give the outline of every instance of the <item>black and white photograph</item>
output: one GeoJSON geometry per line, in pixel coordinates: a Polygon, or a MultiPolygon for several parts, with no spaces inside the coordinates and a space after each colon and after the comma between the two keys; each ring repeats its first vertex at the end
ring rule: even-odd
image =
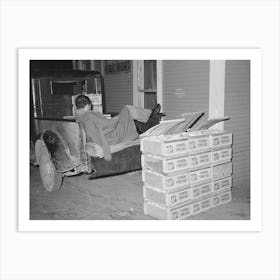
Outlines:
{"type": "Polygon", "coordinates": [[[173,220],[178,219],[223,220],[250,220],[250,97],[251,93],[250,80],[250,60],[212,60],[30,60],[30,220],[133,220],[160,219],[173,220]]]}
{"type": "Polygon", "coordinates": [[[279,280],[280,272],[279,166],[280,160],[279,140],[280,102],[280,4],[279,0],[85,0],[0,0],[0,238],[0,280],[226,280],[279,280]]]}

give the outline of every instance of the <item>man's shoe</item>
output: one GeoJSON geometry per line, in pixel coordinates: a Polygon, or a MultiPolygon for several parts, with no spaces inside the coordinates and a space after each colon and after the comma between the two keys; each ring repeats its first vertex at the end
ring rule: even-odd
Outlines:
{"type": "Polygon", "coordinates": [[[147,122],[145,123],[141,122],[137,120],[134,120],[135,125],[138,133],[141,134],[148,130],[150,128],[158,124],[159,124],[161,118],[163,114],[160,113],[161,107],[160,103],[159,105],[158,103],[152,110],[152,111],[147,122]]]}
{"type": "Polygon", "coordinates": [[[135,126],[138,133],[138,134],[142,134],[143,133],[152,127],[158,124],[159,124],[161,118],[161,114],[159,113],[155,114],[154,114],[152,118],[151,118],[145,123],[141,122],[137,120],[134,120],[135,126]]]}
{"type": "Polygon", "coordinates": [[[159,104],[157,104],[152,110],[151,115],[150,113],[149,120],[148,119],[147,123],[150,119],[155,118],[153,117],[159,114],[161,109],[161,105],[159,104]]]}

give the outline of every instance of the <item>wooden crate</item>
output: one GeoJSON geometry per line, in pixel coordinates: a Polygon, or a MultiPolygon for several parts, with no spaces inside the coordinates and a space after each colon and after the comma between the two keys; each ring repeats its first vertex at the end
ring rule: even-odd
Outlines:
{"type": "Polygon", "coordinates": [[[180,155],[188,153],[188,138],[187,133],[180,133],[182,134],[174,135],[165,135],[155,136],[145,137],[141,139],[141,143],[140,147],[142,152],[145,153],[162,156],[173,156],[180,155]]]}
{"type": "Polygon", "coordinates": [[[229,190],[215,195],[214,195],[212,199],[212,206],[214,207],[218,206],[222,204],[225,204],[231,201],[232,199],[231,191],[229,190]]]}
{"type": "Polygon", "coordinates": [[[208,167],[210,167],[212,159],[212,155],[211,152],[206,152],[208,153],[204,153],[192,155],[189,156],[189,171],[200,169],[208,167]]]}
{"type": "Polygon", "coordinates": [[[142,181],[146,184],[159,189],[168,190],[185,187],[192,187],[208,183],[212,181],[212,168],[204,168],[206,169],[197,170],[189,172],[186,171],[175,174],[164,175],[164,174],[145,169],[143,169],[142,174],[142,181]]]}
{"type": "Polygon", "coordinates": [[[226,147],[228,147],[232,145],[232,133],[222,132],[212,132],[210,135],[210,147],[213,149],[222,149],[226,147]]]}
{"type": "Polygon", "coordinates": [[[232,185],[232,176],[224,178],[223,179],[217,180],[213,182],[213,192],[219,192],[226,189],[231,189],[232,185]]]}
{"type": "Polygon", "coordinates": [[[213,180],[216,180],[231,176],[232,172],[232,162],[228,162],[226,163],[225,163],[213,166],[212,168],[213,180]]]}
{"type": "Polygon", "coordinates": [[[177,174],[167,175],[149,170],[143,168],[142,173],[142,179],[145,184],[161,189],[166,190],[172,189],[180,187],[185,187],[189,185],[189,173],[187,172],[181,172],[177,174]]]}
{"type": "Polygon", "coordinates": [[[150,154],[167,157],[170,156],[174,156],[188,154],[193,154],[205,152],[210,151],[210,142],[209,133],[198,131],[191,132],[186,132],[178,134],[170,135],[151,136],[145,137],[141,139],[141,150],[143,153],[150,154]]]}
{"type": "Polygon", "coordinates": [[[191,200],[191,190],[188,188],[181,188],[174,190],[168,191],[151,187],[152,186],[144,185],[143,188],[143,193],[144,199],[154,201],[163,205],[167,207],[172,207],[175,205],[181,204],[191,200]]]}
{"type": "Polygon", "coordinates": [[[226,148],[228,149],[224,149],[212,151],[212,165],[215,165],[231,161],[232,157],[232,148],[226,148]]]}
{"type": "Polygon", "coordinates": [[[149,215],[158,219],[165,220],[170,220],[185,219],[192,215],[192,209],[191,204],[178,207],[176,207],[172,209],[165,207],[160,204],[153,202],[154,201],[145,200],[144,203],[144,214],[149,215]]]}
{"type": "Polygon", "coordinates": [[[166,158],[158,156],[147,154],[142,154],[141,160],[142,162],[142,167],[145,168],[158,172],[165,173],[165,174],[172,173],[184,170],[188,170],[189,166],[189,157],[185,156],[177,158],[166,158]]]}
{"type": "Polygon", "coordinates": [[[192,155],[187,155],[174,158],[165,157],[152,155],[148,154],[142,154],[142,167],[148,169],[166,174],[171,173],[182,171],[182,170],[189,171],[195,170],[211,166],[211,160],[212,156],[211,152],[206,152],[208,153],[204,153],[192,155]]]}
{"type": "Polygon", "coordinates": [[[212,208],[212,197],[207,197],[209,198],[205,198],[200,201],[196,202],[192,204],[192,215],[195,215],[202,212],[207,210],[211,208],[212,208]]]}
{"type": "Polygon", "coordinates": [[[206,196],[212,193],[213,189],[213,183],[211,182],[193,187],[190,187],[190,185],[186,185],[183,187],[171,188],[167,189],[159,188],[149,185],[144,181],[143,192],[144,198],[150,200],[160,203],[168,207],[171,207],[178,204],[183,203],[190,200],[196,200],[206,196]]]}
{"type": "Polygon", "coordinates": [[[191,186],[195,186],[200,185],[204,183],[208,183],[208,182],[212,181],[212,168],[206,168],[202,169],[189,172],[189,181],[191,186]]]}
{"type": "Polygon", "coordinates": [[[211,147],[210,146],[210,138],[208,132],[207,133],[198,131],[192,131],[194,132],[189,132],[188,149],[189,154],[193,154],[200,153],[208,151],[210,151],[211,147]]]}
{"type": "Polygon", "coordinates": [[[149,215],[158,219],[165,220],[181,220],[208,210],[214,207],[230,202],[232,198],[231,195],[231,191],[227,191],[218,193],[218,194],[210,196],[194,202],[189,202],[185,204],[173,207],[173,208],[166,207],[160,204],[153,201],[147,200],[144,201],[144,214],[149,215]]]}
{"type": "Polygon", "coordinates": [[[196,199],[203,197],[212,193],[213,189],[213,183],[211,182],[204,184],[190,188],[191,195],[191,199],[195,200],[196,199]]]}

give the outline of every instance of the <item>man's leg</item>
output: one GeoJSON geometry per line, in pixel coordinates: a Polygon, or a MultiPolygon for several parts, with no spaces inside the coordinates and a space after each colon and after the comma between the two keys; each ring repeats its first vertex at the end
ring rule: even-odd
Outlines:
{"type": "Polygon", "coordinates": [[[133,119],[144,123],[147,122],[151,113],[151,110],[144,108],[134,106],[130,105],[126,105],[125,108],[126,106],[129,110],[133,119]]]}
{"type": "Polygon", "coordinates": [[[125,105],[118,116],[118,120],[115,127],[114,131],[111,132],[105,135],[108,140],[109,144],[116,144],[122,142],[134,140],[138,138],[138,132],[137,132],[135,124],[130,111],[125,105]]]}

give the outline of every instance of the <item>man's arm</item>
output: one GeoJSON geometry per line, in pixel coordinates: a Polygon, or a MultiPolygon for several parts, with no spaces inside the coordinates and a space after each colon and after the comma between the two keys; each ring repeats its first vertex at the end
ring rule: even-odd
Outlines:
{"type": "Polygon", "coordinates": [[[91,141],[99,145],[103,148],[105,160],[110,161],[112,157],[110,147],[106,139],[101,125],[99,120],[93,115],[91,114],[86,115],[88,116],[83,116],[79,118],[80,121],[83,125],[84,126],[87,137],[91,141]]]}
{"type": "Polygon", "coordinates": [[[102,128],[99,125],[98,130],[100,137],[104,153],[104,158],[106,161],[110,161],[112,158],[110,147],[106,139],[102,128]]]}

